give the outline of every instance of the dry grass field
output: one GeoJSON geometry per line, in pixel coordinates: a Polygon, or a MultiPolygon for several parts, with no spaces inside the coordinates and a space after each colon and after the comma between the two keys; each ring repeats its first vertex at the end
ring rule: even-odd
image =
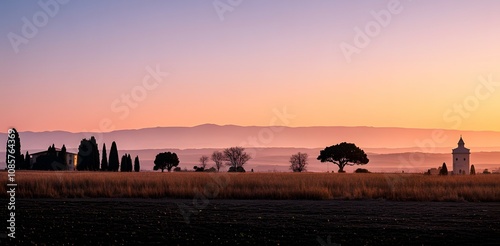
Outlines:
{"type": "MultiPolygon", "coordinates": [[[[108,172],[61,172],[17,171],[16,176],[17,187],[16,198],[188,198],[241,199],[274,199],[278,200],[297,199],[320,200],[338,199],[345,200],[370,199],[382,199],[400,201],[500,201],[500,175],[450,176],[429,176],[418,174],[349,174],[307,173],[196,173],[192,172],[184,173],[159,173],[150,172],[130,173],[108,172]]],[[[2,197],[6,197],[6,186],[0,186],[0,193],[2,197]]],[[[5,172],[1,177],[2,182],[6,183],[7,174],[5,172]]]]}

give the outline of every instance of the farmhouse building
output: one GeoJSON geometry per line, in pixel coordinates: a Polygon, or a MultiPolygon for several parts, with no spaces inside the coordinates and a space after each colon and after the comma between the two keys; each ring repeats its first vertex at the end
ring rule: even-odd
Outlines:
{"type": "MultiPolygon", "coordinates": [[[[66,163],[67,170],[74,171],[72,170],[76,170],[76,166],[78,162],[78,154],[69,152],[66,152],[66,163]]],[[[36,161],[38,157],[47,155],[48,153],[47,149],[46,151],[39,152],[31,154],[30,165],[33,166],[33,165],[36,161]]],[[[55,150],[57,155],[59,156],[61,152],[61,149],[57,148],[55,150]]]]}

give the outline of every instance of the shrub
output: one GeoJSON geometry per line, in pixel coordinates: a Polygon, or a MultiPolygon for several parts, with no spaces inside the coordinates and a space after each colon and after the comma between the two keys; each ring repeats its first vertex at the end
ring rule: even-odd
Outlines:
{"type": "Polygon", "coordinates": [[[241,167],[237,167],[236,170],[234,167],[230,167],[228,171],[229,172],[246,172],[244,168],[240,166],[241,167]]]}
{"type": "Polygon", "coordinates": [[[203,172],[205,170],[204,167],[201,167],[195,166],[192,168],[196,171],[194,172],[203,172]]]}
{"type": "Polygon", "coordinates": [[[214,167],[212,167],[208,169],[205,169],[205,172],[217,172],[217,169],[214,167]]]}
{"type": "Polygon", "coordinates": [[[359,168],[355,170],[355,173],[370,173],[367,169],[361,168],[359,168]]]}

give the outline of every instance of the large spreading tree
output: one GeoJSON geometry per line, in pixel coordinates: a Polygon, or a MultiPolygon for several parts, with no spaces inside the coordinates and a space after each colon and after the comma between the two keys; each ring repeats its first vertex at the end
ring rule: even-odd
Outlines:
{"type": "Polygon", "coordinates": [[[354,144],[350,143],[342,142],[342,143],[328,147],[320,151],[320,155],[316,158],[322,162],[331,162],[337,165],[339,168],[338,172],[345,172],[343,168],[347,165],[351,166],[358,165],[366,165],[369,161],[365,152],[354,144]]]}
{"type": "Polygon", "coordinates": [[[163,173],[165,168],[166,169],[167,169],[169,173],[173,167],[177,167],[180,161],[176,153],[168,152],[164,152],[156,155],[156,157],[154,161],[155,167],[154,165],[154,170],[158,170],[160,169],[163,173]]]}

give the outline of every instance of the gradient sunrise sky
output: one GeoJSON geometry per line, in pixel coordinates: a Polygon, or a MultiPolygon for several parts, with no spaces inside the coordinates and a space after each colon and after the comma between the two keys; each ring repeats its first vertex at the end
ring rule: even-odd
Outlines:
{"type": "Polygon", "coordinates": [[[70,1],[66,4],[50,5],[49,13],[36,1],[0,1],[0,79],[0,129],[15,127],[20,131],[66,130],[71,132],[128,129],[162,126],[192,126],[206,123],[268,126],[276,111],[285,110],[295,116],[288,126],[379,126],[500,131],[500,85],[500,39],[500,1],[339,1],[286,1],[244,0],[237,6],[238,1],[118,1],[70,1]],[[346,44],[354,47],[358,28],[366,34],[365,28],[371,25],[372,36],[348,60],[342,49],[346,44]],[[156,87],[147,67],[169,73],[156,87]],[[372,13],[386,13],[394,8],[388,23],[373,25],[376,19],[372,13]],[[122,95],[134,93],[140,100],[132,106],[123,102],[122,95]],[[27,29],[23,18],[40,26],[36,32],[27,29]],[[149,90],[141,89],[142,80],[149,78],[149,90]],[[24,43],[13,45],[13,36],[24,38],[24,43]],[[221,14],[214,6],[214,2],[221,8],[232,9],[221,14]],[[464,109],[460,113],[457,105],[465,103],[464,109]],[[491,81],[486,83],[480,79],[489,77],[491,81]],[[112,126],[101,127],[103,122],[112,126]]]}

